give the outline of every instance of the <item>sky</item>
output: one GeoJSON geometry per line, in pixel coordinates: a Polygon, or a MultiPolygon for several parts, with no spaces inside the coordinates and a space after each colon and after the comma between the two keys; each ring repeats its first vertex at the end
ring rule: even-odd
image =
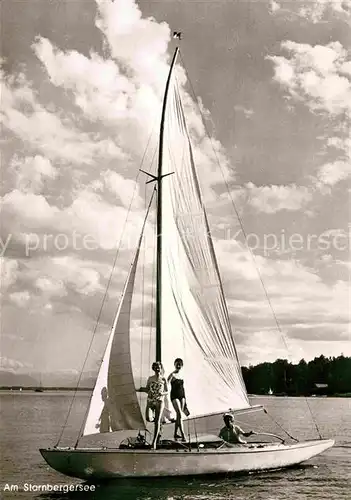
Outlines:
{"type": "MultiPolygon", "coordinates": [[[[295,362],[324,354],[328,356],[351,355],[350,308],[350,246],[349,229],[351,82],[350,36],[351,0],[320,0],[315,2],[245,1],[191,1],[135,2],[131,0],[55,1],[34,0],[29,2],[2,1],[2,78],[1,271],[1,369],[15,373],[40,373],[44,376],[77,375],[81,370],[95,327],[96,332],[85,368],[89,374],[97,369],[132,257],[131,249],[140,229],[151,192],[139,170],[148,141],[155,141],[167,69],[175,44],[171,37],[173,30],[182,30],[181,67],[176,68],[187,100],[190,134],[197,134],[196,159],[240,360],[243,365],[284,358],[295,362]],[[112,269],[116,245],[124,237],[97,329],[96,323],[112,269]],[[280,327],[278,331],[261,282],[261,278],[280,327]],[[245,236],[235,214],[235,207],[243,224],[245,236]]],[[[138,338],[151,336],[152,292],[145,298],[136,293],[133,322],[133,345],[137,353],[138,338]]],[[[145,250],[139,282],[149,285],[153,274],[152,253],[145,250]]],[[[154,212],[145,231],[152,242],[154,212]]],[[[155,168],[150,150],[144,165],[155,168]]],[[[151,361],[151,353],[141,363],[151,361]]]]}

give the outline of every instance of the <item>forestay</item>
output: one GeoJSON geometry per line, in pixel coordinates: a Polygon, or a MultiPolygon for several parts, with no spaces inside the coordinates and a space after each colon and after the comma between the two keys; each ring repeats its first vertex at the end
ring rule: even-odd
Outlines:
{"type": "Polygon", "coordinates": [[[187,128],[177,82],[173,75],[170,85],[164,125],[163,174],[175,172],[163,179],[162,272],[162,359],[168,374],[176,357],[184,358],[185,386],[188,406],[192,417],[217,412],[250,407],[236,351],[226,304],[206,215],[202,200],[194,163],[193,153],[187,128]]]}

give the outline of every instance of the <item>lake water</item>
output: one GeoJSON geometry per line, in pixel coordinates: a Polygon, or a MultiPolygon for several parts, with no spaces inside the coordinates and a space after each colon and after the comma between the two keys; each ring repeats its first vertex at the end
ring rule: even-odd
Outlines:
{"type": "MultiPolygon", "coordinates": [[[[33,491],[44,485],[65,485],[84,484],[77,480],[67,478],[51,469],[43,460],[37,449],[55,444],[65,419],[73,393],[0,393],[1,415],[1,498],[15,499],[20,498],[41,499],[134,500],[218,500],[222,499],[249,500],[296,500],[351,499],[351,399],[325,398],[309,398],[308,404],[324,438],[333,437],[336,441],[335,447],[302,465],[292,469],[242,476],[147,480],[119,480],[95,486],[95,491],[85,492],[52,493],[33,491]],[[4,491],[5,486],[18,485],[19,491],[4,491]]],[[[273,417],[299,438],[316,438],[316,432],[306,402],[303,398],[267,398],[253,398],[252,404],[263,404],[273,417]]],[[[74,444],[89,398],[89,394],[80,394],[76,399],[73,415],[68,421],[63,444],[74,444]]],[[[254,421],[249,425],[257,429],[259,415],[255,413],[254,421]]]]}

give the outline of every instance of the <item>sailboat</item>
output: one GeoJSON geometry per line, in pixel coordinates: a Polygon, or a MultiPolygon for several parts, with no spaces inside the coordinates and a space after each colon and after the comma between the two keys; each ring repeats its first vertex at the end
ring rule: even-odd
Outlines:
{"type": "Polygon", "coordinates": [[[40,373],[39,387],[36,387],[34,390],[34,391],[39,393],[44,392],[42,381],[42,376],[40,373]]]}
{"type": "Polygon", "coordinates": [[[190,430],[188,442],[182,443],[167,438],[173,429],[172,424],[164,424],[162,438],[155,450],[148,444],[147,427],[134,382],[130,335],[131,319],[131,308],[136,272],[145,225],[145,219],[123,292],[84,421],[75,446],[70,447],[56,446],[39,450],[43,457],[52,468],[66,475],[90,481],[121,477],[134,477],[179,476],[257,471],[280,468],[301,463],[333,446],[334,440],[320,438],[304,442],[266,441],[254,442],[230,447],[217,437],[223,414],[229,411],[238,416],[264,410],[260,405],[251,406],[242,375],[212,238],[195,167],[194,155],[175,69],[180,50],[176,47],[166,81],[160,125],[157,174],[148,174],[157,194],[156,221],[156,324],[155,361],[161,361],[165,367],[172,367],[175,356],[182,358],[189,374],[185,377],[187,402],[191,414],[184,420],[190,430]],[[94,435],[111,437],[108,446],[83,446],[84,437],[94,435]]]}

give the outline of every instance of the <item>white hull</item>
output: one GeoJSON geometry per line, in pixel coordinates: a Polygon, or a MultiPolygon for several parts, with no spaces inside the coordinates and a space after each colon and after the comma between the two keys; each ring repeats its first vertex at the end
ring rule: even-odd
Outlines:
{"type": "Polygon", "coordinates": [[[194,449],[190,451],[158,450],[143,450],[87,448],[73,449],[65,448],[43,449],[39,450],[47,463],[56,470],[66,475],[87,480],[103,479],[123,477],[146,477],[177,476],[247,472],[281,468],[298,464],[311,458],[333,446],[334,440],[316,440],[291,445],[275,444],[253,445],[241,445],[233,448],[217,449],[194,449]]]}

